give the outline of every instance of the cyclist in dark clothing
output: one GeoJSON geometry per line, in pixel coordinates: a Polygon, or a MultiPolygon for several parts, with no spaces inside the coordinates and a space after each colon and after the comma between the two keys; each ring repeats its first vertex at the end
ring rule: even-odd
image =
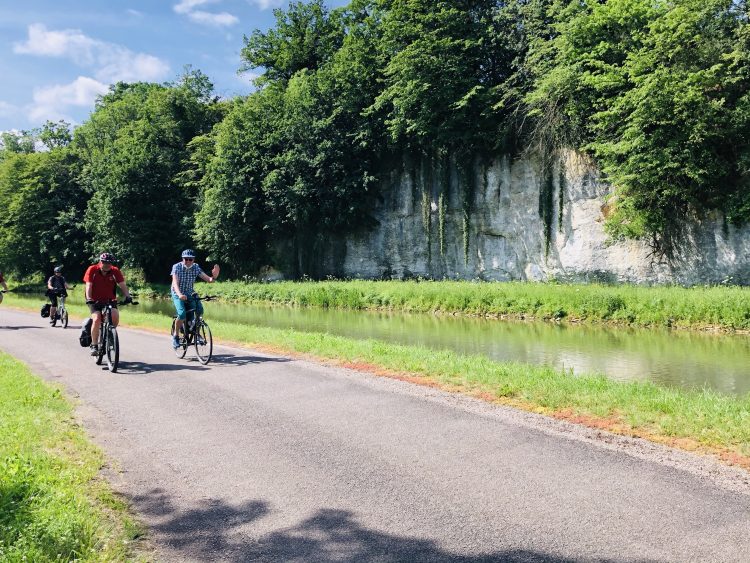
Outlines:
{"type": "Polygon", "coordinates": [[[54,268],[54,274],[47,281],[47,295],[51,301],[50,318],[50,324],[54,326],[57,319],[57,313],[58,297],[63,296],[67,297],[67,290],[70,289],[62,273],[62,267],[58,266],[54,268]]]}
{"type": "MultiPolygon", "coordinates": [[[[8,291],[8,287],[3,275],[1,271],[0,272],[0,284],[3,287],[4,291],[8,291]]],[[[2,293],[0,293],[0,303],[2,303],[3,297],[2,293]]]]}

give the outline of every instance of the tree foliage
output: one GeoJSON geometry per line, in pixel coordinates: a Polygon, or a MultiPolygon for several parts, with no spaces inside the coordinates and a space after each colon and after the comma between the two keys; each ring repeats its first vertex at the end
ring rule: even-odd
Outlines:
{"type": "Polygon", "coordinates": [[[106,249],[127,265],[137,267],[153,279],[164,279],[168,274],[168,261],[192,241],[191,233],[193,202],[181,188],[178,176],[188,156],[188,145],[193,138],[210,130],[218,114],[214,110],[205,82],[200,75],[189,75],[176,85],[166,86],[151,84],[117,84],[99,102],[90,120],[75,131],[74,145],[84,164],[82,181],[90,196],[85,217],[86,231],[92,235],[87,249],[92,256],[106,249]]]}
{"type": "Polygon", "coordinates": [[[78,181],[80,163],[69,146],[71,135],[69,126],[66,122],[48,123],[39,130],[6,135],[0,155],[0,208],[4,209],[0,222],[0,263],[4,271],[26,276],[39,272],[48,272],[53,265],[67,265],[70,273],[74,275],[80,272],[85,262],[83,216],[86,200],[78,181]]]}
{"type": "Polygon", "coordinates": [[[537,79],[527,99],[539,121],[550,124],[555,136],[591,152],[616,189],[615,211],[607,226],[615,236],[648,237],[659,252],[671,253],[686,218],[696,210],[721,209],[734,220],[746,220],[746,173],[743,163],[747,161],[747,97],[750,84],[747,80],[747,16],[744,4],[725,0],[658,2],[647,0],[611,0],[605,3],[589,2],[553,6],[558,16],[554,37],[539,42],[536,48],[550,56],[537,67],[537,79]]]}
{"type": "MultiPolygon", "coordinates": [[[[0,203],[5,209],[0,251],[4,268],[27,274],[45,268],[51,260],[81,262],[105,248],[154,279],[164,279],[170,261],[182,246],[195,246],[234,275],[253,274],[265,265],[280,265],[299,276],[315,275],[313,258],[332,236],[345,236],[370,225],[370,209],[378,196],[379,172],[387,172],[405,154],[449,179],[448,161],[459,163],[465,246],[468,251],[475,157],[528,146],[548,164],[556,149],[569,146],[591,154],[615,190],[607,225],[612,236],[648,238],[657,250],[669,253],[680,236],[681,227],[694,213],[717,209],[735,224],[750,219],[748,132],[750,128],[750,31],[745,0],[353,0],[344,8],[328,9],[322,0],[312,0],[275,11],[275,26],[245,35],[239,72],[257,72],[256,89],[250,96],[218,101],[206,76],[189,68],[171,84],[115,84],[98,101],[90,118],[72,133],[66,123],[48,123],[38,131],[4,132],[0,138],[0,203]]],[[[442,249],[447,193],[439,192],[439,238],[442,249]]],[[[544,213],[551,222],[552,201],[545,202],[544,213]]],[[[424,190],[425,207],[432,195],[424,190]]]]}

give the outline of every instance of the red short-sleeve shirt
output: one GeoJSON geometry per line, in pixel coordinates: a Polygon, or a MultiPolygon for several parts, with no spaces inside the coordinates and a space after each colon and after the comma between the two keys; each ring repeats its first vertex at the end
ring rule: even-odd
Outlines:
{"type": "Polygon", "coordinates": [[[113,265],[106,274],[101,268],[99,264],[89,266],[84,276],[83,281],[92,284],[91,296],[94,301],[101,302],[116,299],[116,285],[124,281],[124,277],[118,268],[113,265]]]}

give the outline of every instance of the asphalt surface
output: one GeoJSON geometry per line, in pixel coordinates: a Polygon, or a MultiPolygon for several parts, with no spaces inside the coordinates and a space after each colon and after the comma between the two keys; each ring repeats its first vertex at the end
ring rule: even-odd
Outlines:
{"type": "Polygon", "coordinates": [[[78,343],[79,321],[65,329],[51,329],[38,315],[2,308],[0,312],[0,348],[24,361],[43,378],[63,384],[79,402],[79,415],[93,438],[107,453],[112,465],[105,474],[150,529],[150,540],[160,561],[439,562],[543,562],[750,561],[750,488],[743,472],[727,472],[705,459],[576,427],[385,378],[268,355],[245,349],[216,346],[214,362],[204,368],[188,354],[186,361],[174,358],[167,336],[120,328],[122,371],[113,375],[99,366],[78,343]]]}

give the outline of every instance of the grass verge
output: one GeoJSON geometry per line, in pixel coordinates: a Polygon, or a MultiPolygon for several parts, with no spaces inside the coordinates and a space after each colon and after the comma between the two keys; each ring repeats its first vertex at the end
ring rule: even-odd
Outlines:
{"type": "MultiPolygon", "coordinates": [[[[660,286],[652,287],[629,285],[573,284],[516,282],[421,281],[355,281],[249,283],[243,282],[220,282],[210,286],[198,285],[201,291],[216,294],[226,301],[359,310],[384,310],[408,312],[437,313],[548,320],[567,322],[608,323],[644,327],[668,327],[693,329],[750,330],[750,288],[731,286],[698,286],[687,288],[676,286],[660,286]]],[[[142,297],[167,297],[170,290],[167,284],[149,284],[138,289],[142,297]]],[[[16,289],[31,291],[35,286],[23,286],[16,289]]]]}
{"type": "MultiPolygon", "coordinates": [[[[280,353],[296,355],[467,394],[491,401],[626,435],[641,437],[684,449],[712,453],[726,462],[750,469],[750,396],[734,397],[707,390],[681,390],[662,387],[648,382],[618,382],[599,375],[577,375],[548,367],[513,363],[500,363],[481,356],[470,356],[418,347],[395,345],[375,340],[359,340],[319,333],[312,333],[210,321],[215,339],[280,353]]],[[[168,332],[170,322],[168,317],[142,313],[130,308],[122,314],[123,324],[168,332]]],[[[73,305],[72,312],[82,315],[86,312],[83,307],[73,305]]]]}
{"type": "MultiPolygon", "coordinates": [[[[222,282],[202,289],[230,301],[350,309],[381,309],[409,312],[423,312],[540,319],[563,321],[626,324],[632,326],[663,326],[681,328],[716,328],[726,330],[750,330],[750,288],[717,286],[684,288],[675,286],[646,287],[629,285],[567,284],[511,282],[423,281],[359,281],[249,283],[239,282],[222,282]]],[[[143,290],[151,296],[168,294],[168,285],[151,285],[143,290]]]]}
{"type": "Polygon", "coordinates": [[[26,366],[4,353],[0,354],[0,560],[9,562],[22,561],[124,561],[132,557],[131,544],[143,532],[128,514],[126,505],[114,496],[105,483],[98,478],[98,473],[104,462],[101,452],[88,441],[84,433],[74,422],[72,407],[63,397],[60,390],[45,383],[31,373],[26,366]]]}

